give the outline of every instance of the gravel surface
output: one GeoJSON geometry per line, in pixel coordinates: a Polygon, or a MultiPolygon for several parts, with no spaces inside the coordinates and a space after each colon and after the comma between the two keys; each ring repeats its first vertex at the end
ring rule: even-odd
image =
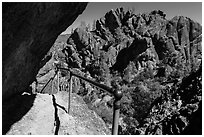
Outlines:
{"type": "MultiPolygon", "coordinates": [[[[81,97],[74,93],[72,94],[71,99],[71,105],[70,114],[67,113],[68,103],[68,96],[67,92],[61,92],[52,95],[44,94],[36,94],[32,107],[29,110],[23,117],[12,125],[6,134],[9,135],[52,135],[56,134],[61,135],[102,135],[111,134],[111,133],[106,126],[103,120],[93,111],[89,109],[81,97]]],[[[18,111],[22,110],[26,106],[22,105],[17,107],[18,111]]],[[[22,103],[26,103],[25,101],[20,102],[22,103]]],[[[5,115],[7,114],[3,113],[5,117],[5,115]]]]}

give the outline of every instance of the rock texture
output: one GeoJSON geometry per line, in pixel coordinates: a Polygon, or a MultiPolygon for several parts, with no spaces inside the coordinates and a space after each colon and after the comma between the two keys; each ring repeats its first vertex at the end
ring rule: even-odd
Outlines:
{"type": "MultiPolygon", "coordinates": [[[[201,25],[186,17],[181,16],[177,16],[170,20],[165,19],[166,14],[160,10],[156,10],[149,13],[138,14],[136,15],[131,11],[124,12],[123,7],[106,13],[105,16],[96,21],[96,25],[93,30],[89,30],[85,25],[75,29],[71,35],[59,37],[53,46],[43,59],[42,67],[36,77],[38,83],[37,92],[41,92],[43,87],[54,74],[54,70],[53,62],[57,62],[63,67],[68,67],[83,76],[107,85],[118,90],[122,90],[123,94],[121,101],[121,105],[119,125],[119,134],[200,134],[202,128],[200,123],[196,126],[195,121],[201,120],[201,104],[202,100],[201,95],[202,79],[201,75],[202,41],[201,37],[202,33],[202,29],[201,25]],[[192,131],[188,132],[189,127],[192,131]],[[197,129],[191,128],[196,127],[197,129]]],[[[89,108],[93,110],[106,122],[106,126],[111,127],[112,120],[113,98],[112,96],[77,78],[73,78],[73,92],[83,97],[89,108]]],[[[60,80],[60,87],[65,86],[65,91],[68,87],[69,75],[66,71],[61,71],[60,80]]],[[[68,134],[77,134],[78,130],[71,124],[68,128],[72,131],[68,134]]],[[[84,125],[84,115],[80,115],[80,119],[83,123],[76,126],[84,125]]],[[[64,132],[63,127],[59,129],[59,133],[64,132]]],[[[70,123],[74,122],[73,118],[69,117],[70,123]]],[[[46,93],[50,93],[50,89],[46,89],[46,93]]],[[[83,128],[80,131],[85,135],[83,128]]],[[[77,115],[77,110],[72,112],[77,115]]],[[[60,95],[59,100],[64,97],[60,95]]],[[[48,88],[52,87],[48,83],[48,88]]]]}
{"type": "Polygon", "coordinates": [[[3,3],[2,6],[2,34],[3,38],[2,47],[3,52],[2,67],[3,65],[2,72],[3,75],[2,80],[3,90],[2,92],[3,100],[7,99],[13,95],[24,91],[34,80],[37,73],[42,64],[39,64],[41,60],[48,51],[53,44],[58,35],[63,31],[70,25],[71,25],[76,18],[81,14],[86,7],[87,3],[3,3]]]}
{"type": "MultiPolygon", "coordinates": [[[[87,27],[82,26],[74,30],[68,39],[64,49],[62,50],[65,56],[68,67],[72,68],[76,68],[84,74],[90,75],[90,77],[100,82],[122,91],[125,95],[122,99],[120,126],[120,134],[188,134],[187,129],[195,124],[192,119],[198,120],[194,115],[201,116],[201,89],[201,68],[200,70],[202,55],[202,26],[196,22],[187,17],[177,16],[169,20],[165,18],[166,14],[159,10],[155,10],[149,13],[135,14],[130,10],[126,12],[122,8],[111,10],[105,14],[105,16],[96,21],[95,29],[89,31],[87,27]],[[189,79],[190,82],[185,83],[185,79],[189,79]],[[196,73],[196,77],[192,78],[196,73]],[[191,84],[191,87],[186,86],[191,84]]],[[[108,118],[112,115],[109,111],[112,107],[113,98],[107,101],[103,102],[103,98],[107,95],[104,93],[96,93],[93,87],[88,89],[86,84],[79,80],[77,89],[77,93],[84,97],[90,108],[94,109],[107,123],[111,123],[108,118]]],[[[197,128],[200,130],[193,129],[192,134],[201,134],[201,124],[197,128]]]]}
{"type": "Polygon", "coordinates": [[[75,67],[81,68],[81,66],[85,68],[91,64],[90,60],[97,60],[97,56],[102,56],[100,55],[93,55],[100,51],[105,51],[107,56],[106,60],[108,65],[110,69],[115,70],[122,72],[128,65],[132,61],[134,62],[138,70],[145,68],[155,69],[159,67],[158,64],[162,62],[167,61],[165,63],[172,67],[179,61],[186,65],[186,67],[189,71],[189,72],[193,69],[197,69],[201,62],[201,37],[202,31],[200,23],[195,22],[189,18],[181,16],[177,16],[170,20],[165,19],[166,14],[159,10],[152,11],[151,13],[147,13],[135,15],[130,11],[125,12],[122,7],[121,9],[112,10],[103,17],[96,21],[96,29],[92,31],[87,31],[87,29],[77,28],[68,40],[68,44],[73,45],[66,48],[71,52],[67,56],[71,58],[69,62],[75,64],[74,68],[75,67]]]}
{"type": "MultiPolygon", "coordinates": [[[[164,97],[155,103],[152,108],[143,125],[141,128],[145,131],[143,134],[160,134],[164,135],[187,134],[193,135],[197,134],[201,135],[202,133],[202,124],[201,120],[202,116],[201,109],[202,111],[202,93],[201,70],[201,66],[197,71],[193,73],[184,79],[183,80],[181,84],[177,90],[176,93],[171,96],[167,97],[169,98],[164,97]]],[[[169,89],[172,90],[176,90],[174,89],[169,89]]]]}
{"type": "MultiPolygon", "coordinates": [[[[67,112],[67,104],[68,96],[67,92],[60,92],[53,95],[43,94],[39,94],[35,95],[35,101],[33,102],[33,106],[19,121],[12,125],[12,126],[6,134],[7,135],[105,135],[110,134],[110,132],[105,125],[102,119],[93,111],[89,110],[87,106],[80,96],[76,95],[77,94],[72,94],[71,101],[71,109],[69,115],[67,112]]],[[[15,115],[9,114],[11,115],[4,116],[3,123],[9,122],[10,118],[15,119],[19,115],[15,115]]],[[[26,99],[19,102],[25,104],[28,99],[34,95],[24,95],[26,99]]],[[[20,114],[25,108],[25,106],[19,106],[13,109],[13,111],[17,108],[20,114]]]]}

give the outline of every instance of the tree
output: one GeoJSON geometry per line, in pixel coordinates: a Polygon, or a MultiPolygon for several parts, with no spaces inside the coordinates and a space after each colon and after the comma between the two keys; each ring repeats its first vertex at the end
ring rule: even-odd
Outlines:
{"type": "Polygon", "coordinates": [[[103,51],[101,51],[100,54],[99,67],[101,76],[100,76],[102,81],[104,81],[106,85],[110,86],[110,72],[107,62],[106,64],[107,57],[106,53],[103,51]]]}
{"type": "Polygon", "coordinates": [[[133,81],[134,80],[134,76],[137,72],[137,70],[135,66],[135,63],[131,61],[124,71],[124,73],[123,80],[124,80],[129,83],[133,81]]]}

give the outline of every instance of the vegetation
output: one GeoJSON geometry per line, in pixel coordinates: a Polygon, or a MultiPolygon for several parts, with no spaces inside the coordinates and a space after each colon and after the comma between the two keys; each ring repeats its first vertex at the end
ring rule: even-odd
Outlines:
{"type": "MultiPolygon", "coordinates": [[[[121,100],[121,112],[119,125],[119,134],[182,134],[189,123],[190,115],[187,115],[188,111],[195,112],[201,100],[201,74],[197,74],[199,70],[197,66],[192,66],[191,62],[185,58],[179,50],[171,50],[171,44],[166,36],[160,36],[156,34],[152,36],[146,32],[146,34],[143,34],[146,27],[137,24],[137,32],[133,32],[130,25],[126,24],[113,30],[114,26],[108,26],[112,29],[108,29],[107,23],[101,28],[99,21],[93,21],[92,28],[84,22],[81,23],[80,28],[84,28],[81,32],[77,34],[79,38],[77,39],[71,35],[70,41],[81,40],[74,43],[72,42],[68,43],[72,45],[78,55],[76,62],[66,61],[71,66],[78,61],[84,62],[81,68],[79,64],[78,67],[82,74],[90,74],[90,77],[95,80],[123,92],[123,96],[121,100]],[[117,64],[118,69],[112,69],[117,64]],[[158,54],[158,58],[157,60],[154,54],[158,54]],[[89,61],[84,60],[87,57],[89,61]],[[104,33],[102,35],[100,31],[104,33]]],[[[90,108],[100,115],[110,128],[112,121],[113,97],[97,88],[92,86],[85,82],[78,80],[74,89],[80,95],[81,95],[90,108]]],[[[152,23],[153,17],[142,13],[141,23],[146,21],[146,26],[152,23]]],[[[128,18],[134,16],[134,9],[127,12],[125,16],[128,18]]],[[[164,17],[163,12],[159,11],[157,12],[152,12],[152,14],[162,14],[164,17]]],[[[72,54],[68,54],[66,58],[74,58],[72,54]]],[[[137,19],[141,18],[140,14],[137,19]]],[[[159,17],[158,22],[161,21],[159,17]]]]}

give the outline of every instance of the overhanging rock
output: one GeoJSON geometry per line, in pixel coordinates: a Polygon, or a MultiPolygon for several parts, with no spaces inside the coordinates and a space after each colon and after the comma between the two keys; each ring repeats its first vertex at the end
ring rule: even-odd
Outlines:
{"type": "Polygon", "coordinates": [[[2,3],[2,28],[3,34],[2,41],[2,47],[3,53],[2,58],[2,86],[2,96],[3,100],[8,98],[15,94],[23,92],[35,78],[36,75],[40,67],[40,61],[48,51],[53,44],[59,34],[63,31],[74,22],[77,17],[86,9],[87,3],[72,3],[2,3]]]}

